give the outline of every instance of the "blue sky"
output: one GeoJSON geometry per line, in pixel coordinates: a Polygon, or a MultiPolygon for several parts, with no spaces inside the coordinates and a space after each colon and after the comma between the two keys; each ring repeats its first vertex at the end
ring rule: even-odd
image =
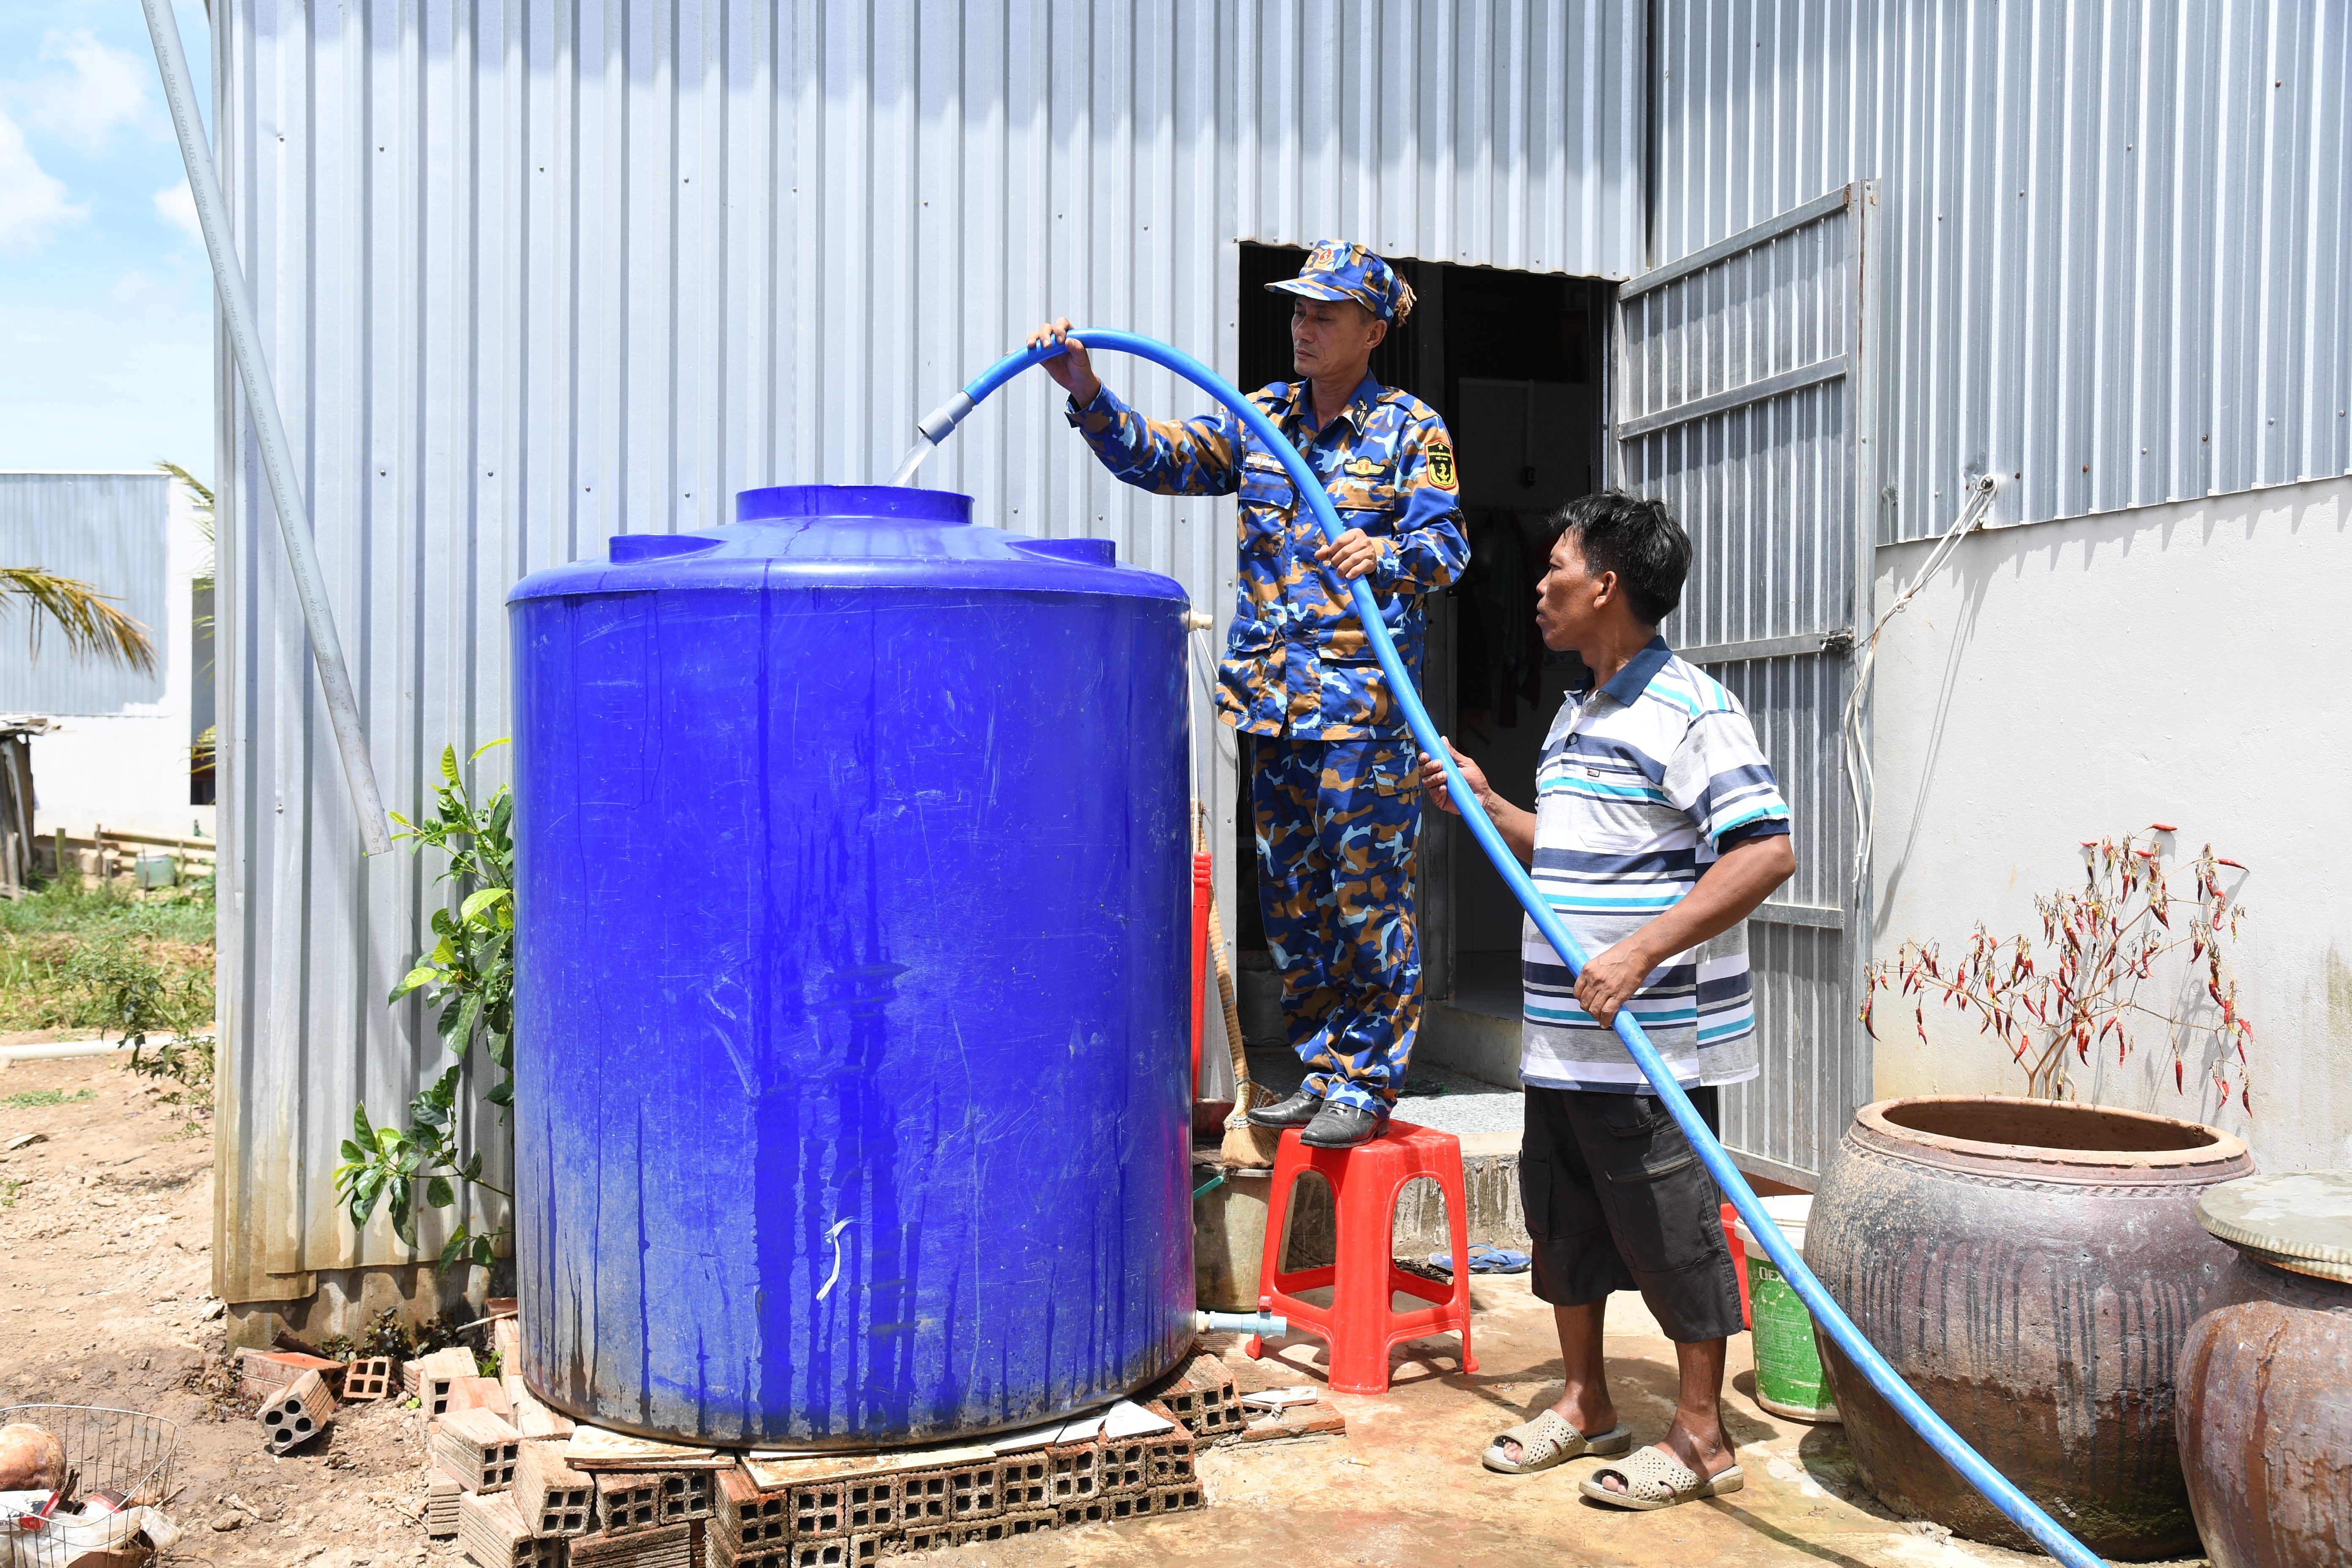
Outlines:
{"type": "MultiPolygon", "coordinates": [[[[0,468],[137,469],[167,457],[209,480],[213,468],[212,284],[138,0],[0,0],[0,468]]],[[[206,117],[210,111],[209,42],[203,0],[173,0],[206,117]]]]}

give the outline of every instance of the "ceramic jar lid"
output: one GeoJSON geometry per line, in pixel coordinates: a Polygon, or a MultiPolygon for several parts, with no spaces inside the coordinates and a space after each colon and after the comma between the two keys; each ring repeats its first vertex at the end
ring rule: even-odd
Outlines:
{"type": "Polygon", "coordinates": [[[2207,1188],[2198,1205],[2199,1220],[2210,1234],[2264,1262],[2295,1272],[2352,1283],[2352,1171],[2314,1171],[2246,1177],[2207,1188]]]}

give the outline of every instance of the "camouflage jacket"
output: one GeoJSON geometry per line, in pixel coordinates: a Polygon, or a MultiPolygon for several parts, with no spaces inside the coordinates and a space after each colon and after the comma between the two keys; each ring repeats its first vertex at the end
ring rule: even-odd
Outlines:
{"type": "MultiPolygon", "coordinates": [[[[1111,474],[1161,495],[1240,495],[1238,597],[1220,674],[1219,710],[1222,720],[1251,733],[1328,741],[1395,738],[1407,732],[1346,591],[1314,558],[1324,539],[1276,457],[1228,409],[1179,422],[1146,419],[1105,387],[1091,404],[1067,416],[1111,474]]],[[[1467,561],[1450,437],[1436,414],[1412,396],[1366,377],[1343,412],[1310,436],[1306,429],[1307,384],[1272,384],[1250,398],[1299,449],[1324,484],[1345,526],[1363,529],[1380,546],[1380,559],[1367,579],[1408,669],[1418,685],[1425,626],[1423,596],[1451,583],[1467,561]]]]}

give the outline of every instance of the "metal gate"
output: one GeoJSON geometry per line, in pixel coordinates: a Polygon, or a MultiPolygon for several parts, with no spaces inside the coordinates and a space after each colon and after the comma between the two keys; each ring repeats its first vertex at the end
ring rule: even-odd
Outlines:
{"type": "Polygon", "coordinates": [[[1691,536],[1695,559],[1682,606],[1664,629],[1669,643],[1719,680],[1745,704],[1792,808],[1797,873],[1749,921],[1762,1072],[1724,1096],[1724,1140],[1745,1170],[1811,1188],[1854,1110],[1871,1097],[1871,1050],[1855,1015],[1870,937],[1865,867],[1856,876],[1856,819],[1843,780],[1840,725],[1853,669],[1852,646],[1871,607],[1878,456],[1871,322],[1876,182],[1857,182],[1623,283],[1619,289],[1616,474],[1624,489],[1664,501],[1691,536]]]}

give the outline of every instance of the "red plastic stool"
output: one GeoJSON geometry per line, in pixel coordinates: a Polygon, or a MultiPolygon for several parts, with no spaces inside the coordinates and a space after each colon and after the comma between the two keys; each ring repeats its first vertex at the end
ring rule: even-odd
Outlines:
{"type": "MultiPolygon", "coordinates": [[[[1293,1327],[1325,1340],[1329,1352],[1329,1387],[1348,1394],[1381,1394],[1390,1387],[1389,1352],[1394,1344],[1436,1332],[1459,1332],[1463,1372],[1478,1368],[1471,1349],[1469,1271],[1465,1179],[1457,1137],[1392,1120],[1383,1136],[1349,1149],[1314,1149],[1301,1143],[1297,1129],[1285,1131],[1278,1144],[1269,1193],[1261,1273],[1260,1310],[1282,1313],[1293,1327]],[[1454,1268],[1451,1287],[1440,1287],[1394,1267],[1391,1253],[1394,1208],[1406,1182],[1423,1175],[1436,1179],[1444,1196],[1454,1268]],[[1290,1195],[1300,1174],[1310,1169],[1323,1175],[1333,1192],[1336,1224],[1335,1266],[1278,1273],[1290,1195]],[[1332,1285],[1333,1303],[1326,1309],[1298,1300],[1295,1292],[1332,1285]],[[1397,1312],[1391,1305],[1397,1290],[1434,1304],[1429,1308],[1397,1312]]],[[[1253,1336],[1245,1350],[1254,1359],[1264,1354],[1263,1342],[1253,1336]]]]}

